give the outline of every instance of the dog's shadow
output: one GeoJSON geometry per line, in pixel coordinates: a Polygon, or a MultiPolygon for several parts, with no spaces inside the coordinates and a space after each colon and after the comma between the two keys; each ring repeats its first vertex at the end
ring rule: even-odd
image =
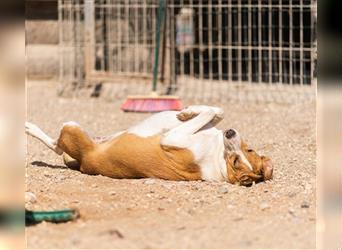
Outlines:
{"type": "Polygon", "coordinates": [[[68,169],[68,167],[63,165],[54,165],[50,164],[40,161],[35,161],[31,162],[31,165],[38,167],[45,167],[55,169],[68,169]]]}

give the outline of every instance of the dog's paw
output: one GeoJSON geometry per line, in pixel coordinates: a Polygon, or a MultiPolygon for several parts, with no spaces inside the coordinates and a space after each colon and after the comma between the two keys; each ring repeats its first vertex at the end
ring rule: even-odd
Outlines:
{"type": "Polygon", "coordinates": [[[187,109],[182,110],[179,114],[178,112],[177,117],[180,121],[184,121],[183,122],[191,119],[198,115],[199,114],[187,109]]]}
{"type": "Polygon", "coordinates": [[[177,116],[178,119],[182,121],[186,121],[191,119],[195,117],[199,114],[206,111],[211,110],[213,110],[215,114],[215,119],[222,119],[224,111],[221,108],[217,107],[202,105],[192,105],[182,110],[177,116]]]}
{"type": "Polygon", "coordinates": [[[38,127],[32,123],[28,122],[25,122],[25,133],[29,135],[35,136],[38,130],[38,127]]]}

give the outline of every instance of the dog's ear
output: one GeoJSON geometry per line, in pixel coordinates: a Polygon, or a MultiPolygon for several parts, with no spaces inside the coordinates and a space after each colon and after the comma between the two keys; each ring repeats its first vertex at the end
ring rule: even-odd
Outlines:
{"type": "Polygon", "coordinates": [[[271,160],[267,157],[263,157],[262,170],[263,179],[265,180],[269,180],[272,179],[273,175],[273,164],[271,160]]]}

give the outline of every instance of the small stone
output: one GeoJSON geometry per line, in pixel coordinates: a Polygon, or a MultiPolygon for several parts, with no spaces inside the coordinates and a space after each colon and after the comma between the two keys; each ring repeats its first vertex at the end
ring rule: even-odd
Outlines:
{"type": "Polygon", "coordinates": [[[234,221],[239,221],[243,220],[243,216],[239,215],[232,220],[234,221]]]}
{"type": "Polygon", "coordinates": [[[112,196],[116,195],[116,192],[115,191],[112,191],[108,194],[112,196]]]}
{"type": "Polygon", "coordinates": [[[289,208],[288,211],[291,215],[294,215],[295,211],[293,208],[289,208]]]}
{"type": "Polygon", "coordinates": [[[294,191],[290,191],[288,194],[288,197],[292,198],[293,197],[297,195],[298,194],[294,191]]]}
{"type": "Polygon", "coordinates": [[[145,181],[144,184],[149,184],[147,185],[155,184],[155,180],[151,179],[149,179],[145,181]]]}
{"type": "Polygon", "coordinates": [[[48,171],[44,171],[44,176],[47,177],[51,177],[51,175],[48,171]]]}
{"type": "Polygon", "coordinates": [[[260,204],[260,208],[261,210],[265,210],[269,208],[270,208],[269,204],[264,202],[260,204]]]}
{"type": "Polygon", "coordinates": [[[107,233],[112,236],[114,236],[121,239],[125,237],[123,235],[119,230],[115,229],[112,229],[107,232],[107,233]]]}
{"type": "Polygon", "coordinates": [[[303,201],[301,205],[301,208],[309,208],[310,206],[309,202],[305,201],[303,201]]]}
{"type": "Polygon", "coordinates": [[[314,217],[309,217],[309,221],[315,221],[317,219],[314,217]]]}
{"type": "Polygon", "coordinates": [[[62,181],[66,179],[67,178],[63,175],[60,175],[56,177],[56,181],[62,181]]]}
{"type": "Polygon", "coordinates": [[[97,188],[98,187],[97,184],[94,184],[90,186],[93,188],[97,188]]]}
{"type": "Polygon", "coordinates": [[[224,194],[228,193],[228,188],[226,187],[222,187],[219,189],[219,193],[224,194]]]}
{"type": "Polygon", "coordinates": [[[26,192],[25,195],[25,203],[30,203],[32,204],[37,202],[37,199],[35,194],[31,192],[26,192]]]}
{"type": "Polygon", "coordinates": [[[163,187],[168,189],[172,189],[174,186],[174,185],[170,183],[165,183],[167,184],[162,184],[163,187]]]}
{"type": "Polygon", "coordinates": [[[195,214],[195,210],[193,209],[189,209],[187,212],[188,214],[193,215],[195,214]]]}

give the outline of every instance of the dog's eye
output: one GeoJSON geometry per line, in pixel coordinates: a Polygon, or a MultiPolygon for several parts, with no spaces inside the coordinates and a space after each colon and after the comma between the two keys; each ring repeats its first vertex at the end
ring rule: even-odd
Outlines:
{"type": "Polygon", "coordinates": [[[254,150],[252,149],[247,149],[247,152],[254,152],[254,150]]]}
{"type": "Polygon", "coordinates": [[[236,156],[233,163],[234,165],[234,166],[238,163],[239,157],[240,156],[236,156]]]}

